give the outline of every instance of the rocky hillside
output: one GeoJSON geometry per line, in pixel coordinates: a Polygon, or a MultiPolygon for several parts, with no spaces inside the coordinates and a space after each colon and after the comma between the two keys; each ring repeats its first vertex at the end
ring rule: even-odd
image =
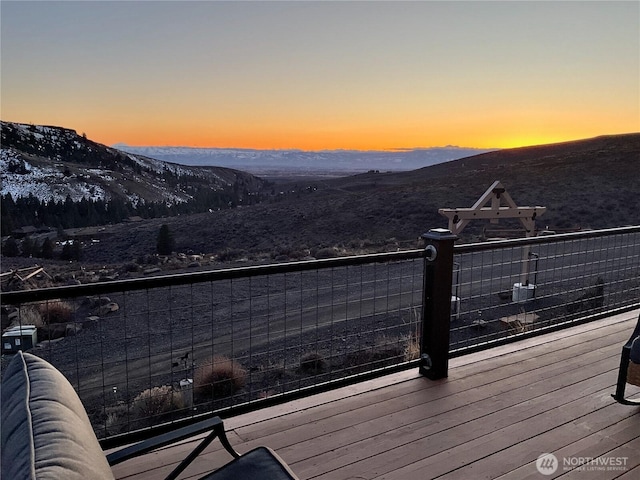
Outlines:
{"type": "Polygon", "coordinates": [[[43,126],[1,122],[0,170],[2,183],[1,195],[11,194],[13,200],[31,195],[42,201],[64,201],[69,197],[74,203],[83,199],[107,201],[119,199],[134,205],[161,202],[168,205],[188,202],[197,197],[198,191],[229,192],[235,196],[234,201],[239,201],[262,188],[263,182],[250,174],[228,168],[212,167],[189,167],[127,153],[94,142],[72,130],[59,127],[43,126]]]}
{"type": "MultiPolygon", "coordinates": [[[[438,223],[446,227],[446,220],[437,213],[438,208],[470,207],[495,180],[500,180],[518,205],[539,205],[547,207],[547,211],[539,220],[539,225],[558,230],[584,228],[606,228],[640,223],[640,133],[604,136],[578,141],[502,150],[444,163],[409,172],[389,174],[370,174],[332,180],[321,185],[328,197],[348,193],[357,205],[365,197],[367,205],[361,207],[364,214],[389,220],[399,218],[412,229],[418,228],[407,213],[425,215],[428,211],[428,227],[438,223]]],[[[482,222],[474,222],[470,226],[487,226],[482,222]]]]}

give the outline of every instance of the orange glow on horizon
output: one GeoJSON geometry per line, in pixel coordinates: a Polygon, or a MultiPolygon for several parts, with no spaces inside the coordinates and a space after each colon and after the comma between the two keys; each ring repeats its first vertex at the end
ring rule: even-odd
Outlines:
{"type": "Polygon", "coordinates": [[[95,114],[85,118],[80,126],[75,119],[60,117],[56,119],[59,125],[85,132],[90,139],[108,145],[123,143],[133,146],[179,146],[199,148],[227,148],[269,150],[286,149],[308,151],[335,150],[385,151],[402,149],[439,147],[451,145],[466,148],[501,149],[557,143],[633,131],[634,119],[624,117],[604,119],[600,111],[518,111],[477,109],[473,112],[460,109],[446,114],[423,118],[414,112],[399,112],[388,118],[381,114],[363,115],[336,115],[326,116],[307,114],[287,116],[282,114],[251,117],[229,115],[226,119],[195,112],[189,116],[167,116],[164,111],[153,117],[138,115],[107,121],[95,114]]]}
{"type": "Polygon", "coordinates": [[[394,151],[392,150],[453,146],[484,149],[504,149],[558,143],[591,138],[603,135],[629,133],[635,130],[628,128],[635,123],[626,121],[602,123],[590,122],[591,116],[572,113],[551,118],[541,115],[537,117],[517,114],[471,115],[456,115],[436,121],[425,121],[394,119],[385,122],[375,119],[324,122],[299,118],[297,124],[282,119],[246,126],[239,122],[210,122],[200,117],[192,117],[185,122],[158,117],[151,119],[139,116],[107,121],[97,115],[90,115],[80,121],[64,114],[44,119],[7,118],[2,120],[57,126],[76,130],[80,135],[85,134],[89,139],[108,146],[122,143],[132,146],[175,146],[199,148],[320,151],[325,150],[394,151]]]}
{"type": "Polygon", "coordinates": [[[190,135],[171,135],[153,132],[145,133],[138,132],[132,135],[94,135],[87,133],[89,139],[107,145],[122,143],[132,146],[148,146],[234,149],[315,151],[330,150],[386,151],[452,146],[485,149],[506,149],[566,142],[617,133],[605,131],[600,132],[588,132],[583,135],[577,134],[561,135],[563,134],[549,135],[539,134],[506,136],[502,138],[490,136],[463,135],[455,141],[452,137],[439,137],[431,136],[427,141],[416,138],[407,138],[391,139],[387,137],[373,135],[369,136],[344,138],[346,135],[308,137],[279,134],[256,134],[244,137],[237,135],[218,136],[198,135],[194,132],[190,135]]]}

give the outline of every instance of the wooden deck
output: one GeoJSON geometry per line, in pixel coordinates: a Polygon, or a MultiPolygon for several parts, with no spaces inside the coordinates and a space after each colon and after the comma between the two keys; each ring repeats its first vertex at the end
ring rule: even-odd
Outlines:
{"type": "MultiPolygon", "coordinates": [[[[621,348],[633,330],[640,311],[636,310],[584,325],[451,360],[448,379],[434,382],[419,376],[416,370],[396,374],[224,420],[231,443],[241,453],[260,445],[270,446],[286,461],[301,479],[470,479],[493,478],[518,480],[527,478],[600,479],[617,478],[628,480],[640,478],[640,408],[618,405],[611,397],[616,382],[621,348]],[[536,459],[548,451],[558,458],[558,468],[554,475],[541,475],[536,468],[536,459]],[[614,469],[592,464],[581,469],[577,465],[588,457],[616,463],[614,469]]],[[[194,446],[194,440],[113,467],[118,479],[160,479],[194,446]]],[[[232,459],[216,441],[187,471],[183,478],[197,478],[232,459]]],[[[640,394],[640,389],[628,385],[628,394],[640,394]]]]}

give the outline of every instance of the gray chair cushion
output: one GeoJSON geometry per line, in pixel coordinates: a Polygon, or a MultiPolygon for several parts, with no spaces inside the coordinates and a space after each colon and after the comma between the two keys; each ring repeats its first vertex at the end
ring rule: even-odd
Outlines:
{"type": "Polygon", "coordinates": [[[98,442],[84,408],[74,389],[64,376],[47,362],[31,354],[18,352],[7,367],[3,375],[1,394],[1,478],[14,480],[31,479],[98,480],[114,478],[103,452],[98,442]]]}
{"type": "Polygon", "coordinates": [[[267,447],[259,447],[254,449],[234,460],[212,473],[199,480],[248,480],[252,479],[285,480],[297,480],[296,476],[286,464],[274,451],[267,447]]]}

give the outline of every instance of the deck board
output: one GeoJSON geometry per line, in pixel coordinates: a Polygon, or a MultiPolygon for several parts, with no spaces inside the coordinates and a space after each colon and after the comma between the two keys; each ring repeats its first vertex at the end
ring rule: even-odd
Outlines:
{"type": "MultiPolygon", "coordinates": [[[[625,469],[591,472],[559,466],[557,473],[544,478],[637,478],[640,471],[640,408],[618,405],[609,395],[614,391],[621,348],[634,327],[640,311],[635,310],[564,330],[452,359],[448,379],[431,381],[414,372],[401,372],[224,420],[230,440],[240,454],[260,445],[270,446],[286,461],[301,479],[369,479],[444,478],[448,479],[489,478],[511,479],[542,478],[535,465],[537,457],[544,452],[554,453],[559,459],[578,457],[627,457],[625,469]]],[[[151,480],[163,478],[195,445],[195,439],[115,466],[114,473],[118,479],[151,480]]],[[[189,468],[182,478],[196,478],[231,460],[215,441],[189,468]]],[[[640,393],[640,389],[630,386],[627,391],[640,393]]]]}
{"type": "MultiPolygon", "coordinates": [[[[636,440],[639,434],[638,421],[635,416],[630,416],[601,430],[596,431],[581,439],[555,451],[556,456],[563,458],[580,458],[595,457],[612,454],[620,445],[636,440]]],[[[498,480],[539,480],[540,476],[536,469],[535,460],[498,477],[498,480]]],[[[640,455],[634,454],[628,461],[627,469],[634,468],[640,460],[640,455]]]]}

